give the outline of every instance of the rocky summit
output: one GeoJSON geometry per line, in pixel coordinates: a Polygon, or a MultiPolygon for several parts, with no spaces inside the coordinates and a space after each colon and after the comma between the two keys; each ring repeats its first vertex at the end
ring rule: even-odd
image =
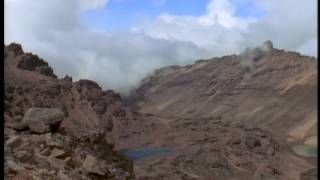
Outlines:
{"type": "Polygon", "coordinates": [[[4,47],[5,107],[4,115],[5,119],[5,179],[83,179],[93,180],[97,179],[186,180],[315,180],[317,172],[316,158],[309,156],[303,156],[293,150],[294,146],[313,148],[317,148],[317,100],[317,59],[297,53],[274,48],[270,40],[256,48],[248,48],[240,55],[232,55],[197,61],[193,64],[185,66],[172,66],[159,69],[144,79],[138,88],[132,91],[130,95],[125,97],[111,90],[104,90],[96,82],[89,80],[79,80],[75,82],[69,75],[59,79],[46,61],[31,53],[25,53],[20,45],[14,43],[4,47]]]}

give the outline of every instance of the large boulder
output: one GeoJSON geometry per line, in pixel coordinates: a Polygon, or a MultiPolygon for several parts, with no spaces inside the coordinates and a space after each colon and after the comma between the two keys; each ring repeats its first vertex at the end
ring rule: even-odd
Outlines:
{"type": "Polygon", "coordinates": [[[26,113],[22,121],[22,123],[28,126],[30,130],[31,131],[37,133],[43,133],[56,131],[59,127],[64,117],[64,114],[60,109],[56,108],[30,108],[26,113]]]}

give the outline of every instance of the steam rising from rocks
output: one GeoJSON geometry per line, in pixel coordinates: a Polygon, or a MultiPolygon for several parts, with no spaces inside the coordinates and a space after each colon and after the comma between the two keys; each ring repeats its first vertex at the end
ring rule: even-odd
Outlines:
{"type": "Polygon", "coordinates": [[[240,62],[242,67],[247,69],[250,73],[251,72],[255,69],[254,68],[255,61],[257,61],[264,56],[267,56],[272,52],[273,48],[273,43],[269,40],[262,45],[255,48],[253,48],[247,47],[245,51],[240,55],[241,57],[241,62],[240,62]]]}

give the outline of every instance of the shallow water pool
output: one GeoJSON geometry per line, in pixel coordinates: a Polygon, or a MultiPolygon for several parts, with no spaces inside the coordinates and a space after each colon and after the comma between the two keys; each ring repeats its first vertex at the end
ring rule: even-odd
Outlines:
{"type": "Polygon", "coordinates": [[[161,155],[168,154],[170,151],[166,148],[140,148],[142,149],[127,150],[129,149],[119,151],[124,154],[131,160],[141,160],[149,157],[161,155]]]}
{"type": "Polygon", "coordinates": [[[309,146],[311,145],[296,145],[294,146],[293,146],[292,150],[298,155],[308,157],[317,157],[317,147],[309,146]]]}

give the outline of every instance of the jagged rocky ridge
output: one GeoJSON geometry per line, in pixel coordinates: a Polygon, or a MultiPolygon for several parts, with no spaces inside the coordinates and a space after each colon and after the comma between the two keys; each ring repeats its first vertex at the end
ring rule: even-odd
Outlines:
{"type": "Polygon", "coordinates": [[[68,76],[62,79],[58,79],[49,64],[36,55],[23,52],[21,45],[13,43],[4,47],[4,68],[5,88],[4,97],[5,109],[4,113],[5,137],[5,179],[12,179],[126,179],[134,179],[132,162],[123,155],[113,150],[114,121],[121,124],[134,116],[122,105],[121,98],[119,94],[109,90],[104,91],[97,83],[89,80],[80,80],[72,83],[72,78],[68,76]]]}

